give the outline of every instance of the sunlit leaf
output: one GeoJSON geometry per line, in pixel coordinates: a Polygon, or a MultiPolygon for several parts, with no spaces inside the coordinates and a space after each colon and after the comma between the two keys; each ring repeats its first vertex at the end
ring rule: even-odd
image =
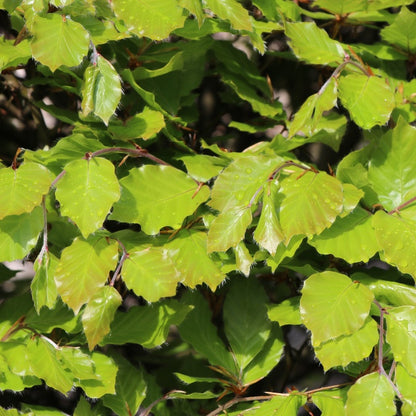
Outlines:
{"type": "Polygon", "coordinates": [[[313,3],[325,10],[337,15],[342,15],[354,12],[361,11],[366,9],[367,4],[366,0],[339,0],[336,2],[329,0],[317,0],[313,3]]]}
{"type": "Polygon", "coordinates": [[[271,321],[277,321],[280,326],[289,325],[298,325],[302,324],[299,308],[300,296],[296,296],[285,300],[278,304],[274,304],[268,307],[268,316],[271,321]]]}
{"type": "Polygon", "coordinates": [[[142,0],[139,8],[134,0],[112,0],[112,6],[116,15],[119,19],[123,20],[129,31],[140,37],[144,36],[156,40],[161,40],[168,37],[170,33],[175,29],[183,26],[186,16],[183,12],[183,9],[175,2],[168,0],[160,0],[156,2],[152,0],[142,0]]]}
{"type": "Polygon", "coordinates": [[[341,335],[348,335],[353,333],[362,327],[369,314],[371,303],[373,299],[373,293],[365,286],[354,282],[348,277],[342,274],[330,271],[317,273],[309,277],[305,282],[300,303],[300,311],[303,323],[307,328],[311,330],[313,338],[313,344],[317,346],[324,342],[335,338],[341,335]]]}
{"type": "Polygon", "coordinates": [[[103,120],[103,122],[107,125],[110,118],[114,113],[121,99],[121,86],[120,77],[110,62],[98,54],[97,61],[87,68],[84,75],[84,85],[82,89],[82,112],[85,117],[92,112],[103,120]]]}
{"type": "Polygon", "coordinates": [[[31,213],[27,213],[19,215],[11,215],[0,220],[0,261],[11,261],[24,258],[35,246],[39,235],[43,227],[43,218],[42,209],[39,207],[34,209],[31,213]]]}
{"type": "Polygon", "coordinates": [[[321,416],[345,416],[344,403],[344,394],[342,394],[342,390],[331,390],[327,391],[319,391],[313,394],[312,402],[318,407],[321,412],[321,416]]]}
{"type": "Polygon", "coordinates": [[[87,306],[84,311],[82,317],[82,321],[84,332],[87,338],[89,349],[91,350],[107,335],[110,330],[110,325],[114,317],[117,308],[121,305],[122,299],[120,295],[114,287],[106,285],[96,292],[92,298],[88,302],[87,306]]]}
{"type": "Polygon", "coordinates": [[[280,209],[280,222],[285,235],[287,243],[294,235],[301,234],[309,236],[320,233],[334,222],[336,217],[343,210],[343,201],[342,186],[340,182],[333,177],[323,172],[317,174],[313,172],[307,172],[303,174],[296,172],[281,182],[280,192],[283,198],[280,209]]]}
{"type": "Polygon", "coordinates": [[[243,6],[235,0],[205,0],[205,3],[208,8],[220,18],[224,20],[228,20],[234,28],[234,29],[251,31],[252,29],[251,21],[247,10],[243,8],[243,6]]]}
{"type": "Polygon", "coordinates": [[[89,160],[82,159],[73,161],[65,166],[65,175],[61,178],[57,184],[56,197],[60,203],[62,215],[69,216],[77,225],[85,238],[92,233],[101,227],[114,202],[120,198],[120,192],[118,180],[114,172],[114,167],[112,163],[106,159],[97,157],[89,160]]]}
{"type": "Polygon", "coordinates": [[[191,156],[189,155],[181,156],[180,159],[185,165],[188,173],[190,176],[199,181],[206,182],[210,179],[218,175],[224,168],[227,164],[227,161],[218,157],[211,156],[207,155],[202,155],[196,154],[191,156]]]}
{"type": "Polygon", "coordinates": [[[285,33],[290,39],[289,43],[294,52],[299,58],[309,63],[321,65],[333,65],[340,64],[344,58],[344,51],[340,43],[330,38],[325,30],[321,29],[313,22],[298,22],[296,23],[287,23],[285,27],[285,33]]]}
{"type": "Polygon", "coordinates": [[[416,392],[416,377],[410,375],[403,365],[399,363],[396,368],[395,375],[395,382],[398,389],[402,395],[403,406],[401,407],[401,411],[403,416],[415,416],[416,392]]]}
{"type": "Polygon", "coordinates": [[[396,407],[394,401],[395,393],[392,386],[385,376],[375,372],[361,377],[349,390],[345,408],[345,412],[346,416],[355,416],[358,414],[374,414],[381,413],[386,416],[392,416],[396,414],[396,407]]]}
{"type": "Polygon", "coordinates": [[[321,254],[330,254],[343,259],[350,263],[361,262],[366,262],[378,252],[379,246],[372,224],[372,216],[364,209],[358,207],[350,214],[343,218],[337,218],[333,225],[328,229],[324,230],[320,235],[314,237],[309,243],[317,249],[321,254]]]}
{"type": "Polygon", "coordinates": [[[35,163],[28,162],[21,165],[18,169],[8,168],[0,169],[0,187],[2,191],[0,194],[0,219],[10,215],[17,215],[30,212],[37,206],[41,204],[43,195],[48,193],[53,177],[50,171],[42,165],[35,163]]]}
{"type": "Polygon", "coordinates": [[[350,74],[340,78],[338,87],[339,91],[339,97],[343,106],[348,110],[353,121],[359,126],[365,129],[370,129],[377,125],[383,125],[389,120],[391,112],[394,107],[394,96],[391,88],[384,79],[374,76],[367,76],[363,74],[350,74]]]}
{"type": "Polygon", "coordinates": [[[114,242],[108,242],[103,238],[91,238],[87,240],[76,238],[72,244],[63,250],[61,257],[55,271],[55,279],[58,291],[63,301],[77,313],[83,304],[87,303],[106,283],[110,271],[115,269],[118,256],[118,245],[114,242]]]}
{"type": "Polygon", "coordinates": [[[208,199],[210,191],[207,185],[198,190],[198,184],[183,172],[170,166],[161,166],[145,165],[138,169],[132,169],[127,177],[123,178],[120,182],[122,189],[120,201],[115,204],[111,219],[127,222],[139,223],[146,234],[157,234],[162,227],[169,226],[173,228],[179,228],[185,218],[193,213],[200,204],[208,199]],[[149,215],[149,211],[155,214],[149,215]]]}
{"type": "Polygon", "coordinates": [[[42,17],[36,14],[33,20],[31,31],[34,36],[31,46],[33,57],[40,62],[48,66],[53,72],[62,65],[71,67],[79,65],[88,52],[89,44],[89,35],[82,25],[62,15],[55,13],[50,13],[42,17]]]}
{"type": "Polygon", "coordinates": [[[354,333],[340,336],[340,337],[324,342],[314,348],[317,357],[326,371],[333,367],[338,366],[346,367],[350,362],[358,362],[368,357],[377,343],[379,336],[376,322],[372,319],[368,318],[364,325],[354,333]]]}

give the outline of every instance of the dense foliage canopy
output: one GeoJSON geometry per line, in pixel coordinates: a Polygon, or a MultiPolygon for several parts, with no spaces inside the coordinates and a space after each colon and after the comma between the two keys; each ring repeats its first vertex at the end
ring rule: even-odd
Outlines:
{"type": "Polygon", "coordinates": [[[144,415],[297,415],[299,411],[312,415],[416,415],[416,175],[416,80],[416,11],[410,0],[251,0],[51,0],[0,0],[3,37],[0,41],[2,165],[0,169],[0,253],[3,302],[0,307],[0,415],[144,415]],[[34,264],[34,279],[22,279],[8,264],[20,259],[34,264]],[[42,390],[50,399],[35,401],[42,390]]]}

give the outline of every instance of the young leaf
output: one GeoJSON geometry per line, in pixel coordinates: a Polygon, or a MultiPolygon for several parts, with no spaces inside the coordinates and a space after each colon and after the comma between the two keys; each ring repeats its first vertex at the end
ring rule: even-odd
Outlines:
{"type": "Polygon", "coordinates": [[[115,313],[118,307],[121,305],[122,299],[118,291],[111,286],[106,285],[99,290],[94,295],[89,301],[83,313],[82,318],[83,329],[87,339],[90,351],[110,332],[110,325],[114,318],[115,313]]]}
{"type": "Polygon", "coordinates": [[[35,275],[31,284],[31,291],[34,305],[37,313],[39,314],[41,307],[45,306],[50,309],[54,307],[58,295],[55,281],[54,280],[54,275],[58,260],[52,253],[45,253],[41,258],[37,258],[34,263],[35,275]]]}
{"type": "Polygon", "coordinates": [[[395,104],[392,90],[384,79],[374,76],[368,76],[354,73],[341,77],[338,84],[339,96],[342,104],[349,112],[352,119],[356,124],[364,129],[370,129],[377,125],[384,125],[389,119],[395,104]]]}
{"type": "Polygon", "coordinates": [[[403,416],[415,416],[414,412],[416,403],[416,377],[410,375],[408,371],[399,363],[396,368],[395,375],[395,382],[399,391],[403,396],[402,400],[403,404],[401,410],[403,416]]]}
{"type": "Polygon", "coordinates": [[[335,66],[341,63],[344,58],[344,51],[340,43],[330,38],[325,30],[321,29],[313,22],[298,22],[296,23],[286,23],[285,32],[290,39],[289,43],[295,54],[300,59],[312,64],[323,65],[331,65],[335,66]]]}
{"type": "Polygon", "coordinates": [[[47,65],[53,71],[63,65],[70,67],[76,66],[80,64],[83,58],[87,55],[90,41],[88,33],[82,25],[62,15],[55,13],[51,13],[42,17],[36,13],[34,17],[31,31],[34,37],[31,43],[32,54],[34,58],[43,64],[47,65]]]}
{"type": "Polygon", "coordinates": [[[189,230],[181,230],[166,246],[169,256],[172,260],[176,268],[181,275],[183,280],[182,283],[192,288],[204,283],[214,290],[225,278],[225,274],[221,271],[217,265],[207,254],[207,233],[189,230]]]}
{"type": "Polygon", "coordinates": [[[377,343],[379,335],[376,322],[372,318],[367,318],[367,320],[362,327],[352,334],[344,335],[324,342],[314,348],[317,357],[326,371],[333,367],[338,366],[346,367],[350,362],[358,362],[368,357],[377,343]]]}
{"type": "Polygon", "coordinates": [[[231,283],[224,305],[224,310],[223,315],[225,332],[231,348],[240,369],[243,369],[261,350],[269,337],[271,328],[271,323],[267,318],[266,295],[263,288],[260,284],[257,279],[235,278],[231,283]]]}
{"type": "Polygon", "coordinates": [[[143,0],[138,8],[135,0],[112,0],[112,6],[115,14],[119,19],[123,20],[129,31],[139,37],[147,37],[154,40],[162,40],[168,37],[171,32],[177,28],[182,27],[186,18],[181,7],[175,2],[168,0],[160,0],[156,2],[152,0],[143,0]]]}
{"type": "Polygon", "coordinates": [[[301,325],[302,323],[299,308],[300,296],[296,296],[285,300],[278,304],[274,304],[268,307],[268,316],[271,321],[277,321],[280,326],[289,325],[301,325]]]}
{"type": "Polygon", "coordinates": [[[150,302],[155,302],[164,297],[175,296],[177,284],[182,281],[182,277],[176,268],[173,262],[163,248],[153,247],[149,247],[139,250],[130,252],[128,257],[123,265],[122,272],[122,277],[128,288],[134,291],[136,295],[141,296],[150,302]]]}
{"type": "Polygon", "coordinates": [[[265,186],[262,201],[263,205],[259,221],[253,236],[256,242],[262,247],[269,251],[270,254],[274,255],[280,243],[282,243],[285,239],[284,235],[279,222],[277,208],[279,201],[275,198],[279,195],[277,194],[278,188],[275,182],[271,182],[265,186]]]}
{"type": "Polygon", "coordinates": [[[348,396],[345,407],[345,412],[346,416],[355,416],[358,414],[382,414],[386,416],[392,416],[396,414],[396,407],[394,402],[395,392],[385,376],[374,372],[375,373],[368,374],[362,377],[352,386],[348,392],[348,396]]]}
{"type": "Polygon", "coordinates": [[[224,159],[218,157],[206,155],[192,154],[194,155],[185,155],[178,158],[185,164],[188,174],[196,180],[198,181],[207,182],[212,178],[217,176],[227,165],[227,161],[224,159]]]}
{"type": "Polygon", "coordinates": [[[63,368],[62,364],[58,359],[55,347],[53,346],[43,338],[36,337],[36,338],[29,340],[27,348],[28,360],[33,374],[44,380],[47,385],[63,393],[67,393],[73,386],[73,379],[70,373],[69,373],[63,368]]]}
{"type": "Polygon", "coordinates": [[[409,374],[416,377],[416,364],[412,357],[412,353],[416,348],[416,330],[414,326],[414,320],[416,317],[416,307],[405,305],[398,307],[389,309],[389,313],[386,315],[387,329],[387,341],[392,349],[394,359],[405,367],[409,374]]]}
{"type": "Polygon", "coordinates": [[[321,416],[345,416],[344,403],[344,395],[342,390],[332,390],[328,391],[320,391],[313,394],[312,399],[313,403],[318,407],[321,412],[321,416]]]}
{"type": "Polygon", "coordinates": [[[236,260],[236,264],[237,270],[244,274],[247,278],[249,276],[251,267],[254,261],[248,249],[242,240],[234,249],[235,256],[236,260]]]}
{"type": "Polygon", "coordinates": [[[47,194],[53,178],[51,172],[43,166],[36,163],[28,162],[23,164],[18,169],[8,168],[0,169],[0,187],[2,191],[0,195],[0,219],[10,215],[17,215],[31,212],[37,206],[41,204],[43,195],[47,194]]]}
{"type": "Polygon", "coordinates": [[[43,227],[43,215],[41,207],[37,207],[32,212],[19,215],[11,215],[1,220],[0,221],[0,261],[12,261],[24,258],[35,246],[39,235],[43,227]]]}
{"type": "Polygon", "coordinates": [[[412,221],[391,215],[389,215],[383,211],[378,211],[373,217],[373,224],[378,242],[382,251],[383,258],[389,263],[397,267],[401,272],[410,274],[416,280],[416,223],[412,221]]]}
{"type": "Polygon", "coordinates": [[[87,240],[76,238],[71,245],[63,250],[61,257],[55,271],[55,280],[58,292],[64,302],[73,309],[76,314],[77,314],[82,305],[86,303],[105,285],[110,271],[115,269],[118,256],[118,246],[116,242],[108,242],[103,238],[91,238],[87,240]]]}
{"type": "Polygon", "coordinates": [[[192,308],[191,306],[180,303],[176,300],[169,299],[149,306],[136,306],[132,307],[126,312],[117,311],[114,319],[112,323],[110,332],[99,345],[111,344],[120,345],[127,343],[135,343],[149,349],[157,347],[163,344],[166,340],[171,325],[180,325],[192,308]],[[140,322],[139,326],[136,324],[140,322]]]}
{"type": "Polygon", "coordinates": [[[244,237],[246,229],[250,224],[252,220],[251,207],[247,207],[245,208],[236,208],[222,213],[217,217],[214,220],[211,224],[208,232],[207,249],[208,253],[215,251],[226,251],[231,247],[235,247],[244,237]]]}
{"type": "Polygon", "coordinates": [[[412,12],[406,7],[402,7],[399,13],[397,14],[393,23],[383,28],[380,32],[381,38],[385,41],[398,47],[410,55],[416,53],[416,14],[412,12]]]}
{"type": "Polygon", "coordinates": [[[366,0],[339,0],[336,2],[329,0],[316,0],[314,4],[318,6],[323,9],[328,11],[335,15],[343,15],[351,13],[365,10],[367,6],[366,0]]]}
{"type": "Polygon", "coordinates": [[[181,227],[183,220],[194,212],[199,205],[208,199],[210,192],[208,186],[202,186],[198,191],[198,184],[183,172],[170,166],[160,166],[146,165],[136,169],[132,169],[127,177],[123,178],[120,182],[122,189],[120,201],[115,204],[111,219],[127,222],[139,223],[146,234],[157,234],[162,227],[170,226],[175,229],[181,227]],[[153,211],[156,215],[149,215],[149,211],[153,211]]]}
{"type": "Polygon", "coordinates": [[[318,273],[311,276],[306,280],[302,291],[302,295],[300,305],[300,310],[303,323],[307,328],[311,330],[313,338],[313,344],[317,346],[326,341],[336,338],[341,335],[349,335],[361,328],[368,317],[373,296],[371,292],[366,286],[355,283],[348,277],[342,274],[330,271],[318,273]]]}
{"type": "Polygon", "coordinates": [[[386,210],[390,211],[398,207],[412,197],[416,195],[416,167],[413,162],[416,157],[416,128],[409,125],[401,118],[395,128],[389,131],[377,140],[377,145],[371,155],[368,165],[368,178],[373,189],[377,194],[380,202],[386,210]]]}
{"type": "Polygon", "coordinates": [[[239,207],[247,207],[251,201],[261,189],[263,185],[268,179],[273,172],[284,159],[279,158],[273,159],[262,156],[251,156],[239,158],[230,164],[217,178],[214,185],[209,205],[216,210],[221,211],[239,207]]]}
{"type": "Polygon", "coordinates": [[[65,166],[65,175],[61,178],[57,184],[56,197],[60,203],[62,215],[69,216],[78,226],[85,238],[101,227],[114,202],[120,198],[120,192],[118,180],[114,172],[114,167],[112,163],[106,159],[97,157],[89,160],[82,159],[73,161],[65,166]]]}
{"type": "Polygon", "coordinates": [[[336,217],[343,210],[343,196],[341,183],[336,179],[323,172],[316,173],[308,171],[301,176],[298,171],[281,181],[280,193],[283,197],[280,209],[280,222],[286,238],[286,244],[295,235],[300,234],[311,236],[315,234],[319,234],[334,222],[336,217]]]}
{"type": "Polygon", "coordinates": [[[304,402],[304,399],[299,395],[294,394],[287,396],[274,396],[271,400],[261,403],[256,407],[255,416],[282,416],[297,415],[301,406],[304,402]]]}
{"type": "Polygon", "coordinates": [[[103,120],[103,122],[107,125],[110,118],[114,113],[121,99],[121,86],[120,77],[110,62],[98,54],[97,62],[89,66],[86,70],[84,76],[84,85],[82,89],[82,113],[85,117],[92,112],[103,120]]]}
{"type": "Polygon", "coordinates": [[[247,10],[243,8],[243,6],[235,0],[205,0],[206,6],[221,19],[226,20],[230,22],[234,29],[239,30],[243,30],[252,31],[252,26],[251,21],[247,10]]]}
{"type": "Polygon", "coordinates": [[[365,210],[358,206],[352,213],[343,218],[337,218],[331,227],[323,231],[319,236],[315,236],[313,239],[309,240],[309,244],[316,248],[321,254],[331,254],[338,258],[342,258],[350,263],[361,262],[366,262],[378,252],[380,248],[372,224],[372,216],[365,210]]]}

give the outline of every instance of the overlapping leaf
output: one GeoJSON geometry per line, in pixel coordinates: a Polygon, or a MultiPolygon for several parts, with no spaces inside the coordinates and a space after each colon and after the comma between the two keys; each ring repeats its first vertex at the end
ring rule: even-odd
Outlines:
{"type": "Polygon", "coordinates": [[[105,284],[107,280],[109,272],[115,269],[118,256],[118,245],[114,242],[108,242],[103,238],[91,238],[87,240],[76,238],[72,244],[63,250],[62,254],[55,272],[55,280],[57,285],[57,289],[63,301],[77,313],[83,304],[87,303],[105,284]]]}
{"type": "Polygon", "coordinates": [[[198,184],[183,172],[170,166],[159,166],[145,165],[138,169],[131,170],[128,176],[121,180],[122,191],[120,201],[114,205],[114,209],[111,218],[119,221],[139,223],[146,234],[157,234],[162,227],[179,228],[185,218],[193,213],[197,207],[209,198],[209,187],[203,186],[198,191],[198,184]]]}
{"type": "Polygon", "coordinates": [[[309,236],[320,233],[335,221],[336,217],[343,210],[343,196],[341,183],[336,179],[323,172],[318,173],[308,172],[302,174],[298,171],[281,182],[281,187],[280,191],[283,197],[280,209],[280,222],[286,238],[287,243],[294,235],[301,234],[309,236]]]}
{"type": "Polygon", "coordinates": [[[51,13],[42,18],[40,15],[35,15],[31,29],[34,38],[31,43],[32,54],[35,59],[51,68],[52,72],[63,65],[71,67],[79,65],[83,58],[87,54],[89,46],[89,35],[82,25],[70,19],[55,13],[51,13]]]}
{"type": "Polygon", "coordinates": [[[321,272],[311,276],[306,280],[302,291],[302,295],[300,305],[300,309],[302,320],[306,327],[311,330],[313,338],[313,344],[317,346],[326,341],[337,338],[339,336],[352,334],[363,326],[369,314],[371,303],[373,299],[373,295],[367,287],[354,282],[346,276],[332,271],[321,272]]]}
{"type": "Polygon", "coordinates": [[[91,350],[107,335],[110,330],[110,325],[114,318],[115,313],[118,307],[121,305],[122,299],[120,295],[114,287],[107,285],[99,289],[89,301],[82,315],[82,321],[84,332],[87,338],[89,349],[91,350]]]}
{"type": "Polygon", "coordinates": [[[113,0],[112,6],[116,15],[119,19],[123,20],[129,31],[134,34],[140,37],[144,36],[156,40],[161,40],[168,37],[170,33],[175,29],[183,26],[186,17],[181,7],[175,2],[168,0],[163,0],[156,2],[149,0],[142,1],[139,8],[134,0],[113,0]]]}
{"type": "Polygon", "coordinates": [[[315,4],[322,8],[334,14],[341,15],[347,14],[349,13],[361,11],[366,9],[367,5],[366,0],[340,0],[336,2],[332,2],[331,0],[315,0],[315,4]]]}
{"type": "Polygon", "coordinates": [[[122,92],[120,78],[117,72],[109,61],[98,54],[97,60],[86,69],[84,76],[84,84],[82,90],[82,112],[85,117],[92,112],[103,120],[103,122],[107,125],[110,118],[114,113],[120,101],[122,92]]]}
{"type": "Polygon", "coordinates": [[[51,172],[43,166],[36,163],[28,162],[21,165],[18,169],[8,168],[0,169],[0,187],[2,191],[0,194],[0,219],[10,215],[17,215],[30,212],[37,206],[41,204],[43,195],[47,194],[53,179],[51,172]]]}
{"type": "Polygon", "coordinates": [[[234,0],[205,0],[206,6],[220,18],[224,20],[229,20],[234,29],[252,31],[252,26],[251,21],[247,10],[243,8],[243,6],[234,0]]]}
{"type": "Polygon", "coordinates": [[[298,325],[302,324],[299,308],[300,296],[296,296],[285,300],[280,303],[275,305],[269,306],[268,311],[268,316],[271,321],[277,321],[280,326],[289,325],[298,325]]]}
{"type": "Polygon", "coordinates": [[[355,416],[358,414],[374,414],[381,413],[386,416],[392,416],[396,414],[396,407],[394,401],[395,393],[392,386],[384,375],[374,372],[360,378],[349,390],[345,408],[345,412],[346,416],[355,416]]]}
{"type": "Polygon", "coordinates": [[[60,203],[62,215],[69,216],[78,226],[84,237],[88,237],[92,233],[101,227],[114,202],[120,198],[120,194],[119,183],[115,174],[113,164],[109,161],[103,158],[96,157],[89,160],[82,159],[73,161],[65,166],[65,174],[59,181],[57,185],[56,197],[60,203]]]}
{"type": "Polygon", "coordinates": [[[358,206],[352,213],[343,218],[337,218],[333,225],[328,229],[324,230],[320,235],[314,237],[309,243],[317,249],[321,254],[331,254],[337,257],[345,259],[349,263],[361,262],[366,262],[379,251],[379,245],[372,224],[372,217],[368,212],[358,206]]]}
{"type": "Polygon", "coordinates": [[[344,107],[348,110],[353,121],[359,126],[365,129],[370,129],[377,125],[384,125],[389,119],[395,104],[393,92],[384,79],[374,76],[369,76],[358,74],[350,74],[340,78],[338,87],[339,91],[339,97],[344,107]]]}

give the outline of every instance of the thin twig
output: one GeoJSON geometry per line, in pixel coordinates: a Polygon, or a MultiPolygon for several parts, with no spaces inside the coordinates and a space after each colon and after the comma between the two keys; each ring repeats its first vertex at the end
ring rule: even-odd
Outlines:
{"type": "Polygon", "coordinates": [[[57,176],[51,184],[50,187],[51,188],[55,187],[57,182],[66,174],[66,171],[64,170],[62,170],[57,176]]]}
{"type": "Polygon", "coordinates": [[[48,232],[47,213],[45,201],[45,196],[43,196],[41,206],[42,204],[43,215],[43,219],[44,223],[43,228],[43,241],[41,249],[38,256],[38,262],[42,264],[43,257],[47,252],[48,254],[48,232]]]}
{"type": "Polygon", "coordinates": [[[114,286],[115,282],[120,274],[121,270],[122,267],[125,261],[128,257],[129,255],[125,247],[121,241],[117,240],[118,243],[122,249],[123,253],[111,280],[110,285],[110,286],[114,286]]]}
{"type": "Polygon", "coordinates": [[[159,164],[169,166],[170,164],[155,156],[150,153],[144,149],[135,149],[120,147],[114,147],[110,148],[101,149],[91,153],[89,157],[95,157],[103,154],[110,153],[126,153],[131,155],[135,157],[144,157],[149,159],[159,164]]]}
{"type": "Polygon", "coordinates": [[[395,213],[400,213],[398,212],[407,206],[415,202],[416,202],[416,196],[406,201],[395,208],[389,212],[387,213],[390,215],[391,215],[395,213]]]}

